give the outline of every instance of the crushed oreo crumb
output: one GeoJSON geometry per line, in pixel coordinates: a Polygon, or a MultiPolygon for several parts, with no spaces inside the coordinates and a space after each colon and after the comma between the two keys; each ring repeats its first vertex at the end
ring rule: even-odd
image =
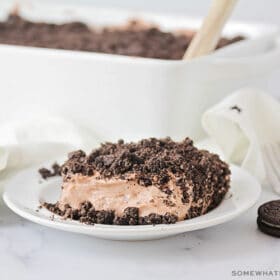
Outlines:
{"type": "Polygon", "coordinates": [[[63,210],[59,207],[59,203],[51,204],[53,203],[43,203],[43,207],[44,207],[55,214],[61,216],[65,219],[70,219],[79,221],[83,223],[92,225],[97,224],[122,225],[144,225],[167,224],[172,224],[177,222],[178,217],[172,214],[168,213],[164,215],[159,215],[153,213],[147,216],[143,217],[139,217],[139,209],[135,207],[129,207],[124,210],[124,215],[119,217],[115,215],[114,211],[107,211],[103,210],[99,211],[96,211],[93,206],[90,202],[85,202],[81,204],[80,209],[72,209],[69,205],[65,205],[63,210]]]}
{"type": "Polygon", "coordinates": [[[51,167],[52,170],[49,169],[44,167],[39,169],[38,171],[42,178],[45,179],[56,176],[60,176],[61,174],[61,167],[58,163],[54,163],[51,167]]]}

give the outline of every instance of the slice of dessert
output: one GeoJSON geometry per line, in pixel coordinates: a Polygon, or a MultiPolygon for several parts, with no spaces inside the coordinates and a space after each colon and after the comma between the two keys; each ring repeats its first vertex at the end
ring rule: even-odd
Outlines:
{"type": "Polygon", "coordinates": [[[62,216],[90,224],[98,223],[122,225],[135,225],[173,223],[202,215],[219,205],[229,188],[230,180],[230,171],[228,165],[217,156],[206,151],[197,149],[189,138],[181,142],[174,142],[170,138],[162,139],[151,138],[142,140],[137,143],[125,143],[121,140],[116,143],[105,143],[88,155],[80,150],[69,154],[69,158],[62,167],[63,184],[60,200],[55,204],[44,203],[48,209],[62,216]]]}

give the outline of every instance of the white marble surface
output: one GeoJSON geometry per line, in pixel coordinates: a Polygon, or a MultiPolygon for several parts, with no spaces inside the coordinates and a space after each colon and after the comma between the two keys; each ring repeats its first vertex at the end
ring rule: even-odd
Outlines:
{"type": "Polygon", "coordinates": [[[231,222],[211,228],[156,241],[128,242],[108,241],[81,235],[68,233],[47,228],[27,221],[14,214],[2,203],[0,207],[0,280],[7,280],[84,279],[115,279],[128,280],[137,279],[141,280],[148,279],[222,279],[279,279],[280,275],[273,277],[251,277],[247,278],[232,276],[232,271],[247,270],[280,270],[280,244],[279,239],[267,236],[258,231],[256,225],[256,208],[262,201],[277,198],[271,191],[265,190],[260,200],[255,207],[251,209],[244,215],[231,222]]]}

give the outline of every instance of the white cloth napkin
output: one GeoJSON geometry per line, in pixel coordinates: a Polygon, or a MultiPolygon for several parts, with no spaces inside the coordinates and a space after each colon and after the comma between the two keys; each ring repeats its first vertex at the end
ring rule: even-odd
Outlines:
{"type": "Polygon", "coordinates": [[[50,117],[46,115],[39,118],[34,116],[34,117],[19,121],[9,122],[1,126],[0,127],[0,177],[1,175],[1,171],[23,168],[22,167],[52,159],[56,159],[63,156],[64,157],[70,150],[77,149],[91,149],[97,142],[97,138],[87,131],[59,117],[50,117]]]}
{"type": "Polygon", "coordinates": [[[251,88],[246,88],[237,91],[216,105],[205,112],[202,118],[202,123],[203,127],[210,137],[212,142],[216,144],[226,160],[239,165],[248,171],[262,182],[265,178],[266,173],[262,153],[262,149],[264,145],[271,143],[276,143],[280,142],[280,103],[275,99],[269,95],[259,90],[251,88]]]}

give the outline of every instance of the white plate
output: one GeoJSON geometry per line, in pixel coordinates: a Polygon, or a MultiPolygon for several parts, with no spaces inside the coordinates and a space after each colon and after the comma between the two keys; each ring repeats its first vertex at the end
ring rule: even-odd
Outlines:
{"type": "Polygon", "coordinates": [[[9,208],[19,215],[29,220],[42,225],[62,230],[95,236],[100,238],[116,240],[147,240],[156,239],[205,228],[223,223],[236,217],[254,205],[260,194],[261,189],[259,184],[253,177],[243,170],[235,166],[231,166],[232,176],[231,189],[227,196],[217,208],[202,216],[188,220],[169,225],[165,225],[127,226],[103,225],[97,224],[93,226],[82,224],[76,221],[68,220],[63,220],[58,216],[51,217],[53,214],[45,209],[38,211],[39,201],[55,202],[59,199],[61,178],[52,178],[46,181],[40,180],[38,173],[38,167],[24,170],[8,181],[5,190],[3,198],[9,208]]]}

